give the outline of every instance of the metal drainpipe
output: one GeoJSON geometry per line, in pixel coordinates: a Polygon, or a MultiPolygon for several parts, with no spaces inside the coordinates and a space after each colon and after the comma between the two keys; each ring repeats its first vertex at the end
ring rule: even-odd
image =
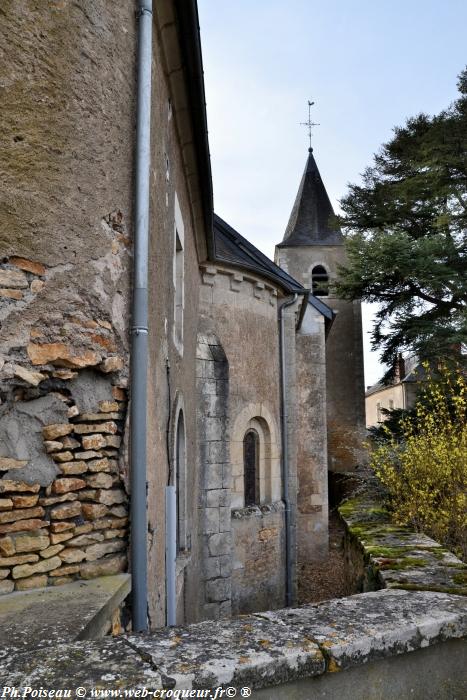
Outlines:
{"type": "Polygon", "coordinates": [[[138,0],[138,8],[137,105],[136,111],[135,194],[134,275],[131,338],[131,399],[130,422],[131,464],[131,561],[132,583],[132,624],[134,632],[143,632],[148,630],[147,593],[147,482],[146,471],[147,451],[146,438],[148,338],[148,266],[149,210],[150,146],[152,35],[152,0],[138,0]]]}
{"type": "Polygon", "coordinates": [[[284,318],[283,313],[284,309],[294,304],[299,294],[295,293],[293,297],[279,306],[279,331],[280,371],[281,411],[281,423],[282,457],[281,463],[282,469],[283,493],[285,508],[285,543],[286,565],[286,606],[292,605],[292,580],[291,557],[291,532],[290,511],[289,488],[288,436],[287,426],[288,418],[288,412],[286,398],[286,384],[285,331],[284,318]]]}

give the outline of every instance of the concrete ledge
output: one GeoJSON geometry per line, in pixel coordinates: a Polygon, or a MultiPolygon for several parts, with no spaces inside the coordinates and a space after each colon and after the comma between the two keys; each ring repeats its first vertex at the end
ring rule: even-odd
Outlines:
{"type": "MultiPolygon", "coordinates": [[[[274,687],[265,697],[337,697],[326,693],[318,695],[307,690],[305,694],[295,695],[296,683],[320,679],[320,684],[332,683],[337,671],[342,671],[343,684],[346,674],[369,673],[376,663],[410,656],[417,669],[417,655],[428,648],[443,649],[445,643],[456,644],[457,659],[467,630],[467,601],[463,597],[433,592],[410,592],[399,590],[383,590],[298,608],[245,616],[229,621],[200,623],[186,628],[165,629],[147,636],[132,636],[89,642],[76,642],[28,652],[6,654],[0,667],[0,679],[5,685],[62,688],[81,686],[111,689],[119,688],[214,689],[220,686],[249,687],[255,689],[274,687]]],[[[462,671],[461,667],[447,694],[435,697],[461,698],[462,671]]],[[[444,682],[443,667],[432,662],[434,676],[444,682]]],[[[368,688],[365,698],[385,698],[368,688]]],[[[425,697],[416,692],[409,696],[414,699],[425,697]]],[[[362,696],[348,693],[346,699],[362,696]]]]}
{"type": "Polygon", "coordinates": [[[444,592],[459,595],[467,595],[467,566],[453,554],[424,534],[415,532],[409,528],[395,525],[391,521],[390,516],[381,501],[364,495],[344,501],[338,509],[346,527],[346,564],[349,592],[356,592],[389,588],[399,588],[409,590],[427,590],[444,592]]]}
{"type": "Polygon", "coordinates": [[[132,579],[128,573],[112,576],[102,577],[86,581],[82,580],[54,588],[50,587],[22,592],[16,592],[0,597],[0,662],[7,652],[17,652],[49,646],[81,639],[98,639],[107,632],[112,614],[118,608],[130,591],[132,579]]]}

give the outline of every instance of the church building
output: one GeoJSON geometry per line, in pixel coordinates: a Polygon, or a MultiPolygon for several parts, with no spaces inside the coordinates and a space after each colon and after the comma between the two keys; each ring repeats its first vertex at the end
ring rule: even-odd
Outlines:
{"type": "Polygon", "coordinates": [[[276,247],[275,263],[214,212],[198,12],[195,0],[139,0],[136,18],[134,1],[33,4],[19,14],[10,3],[3,12],[0,30],[5,48],[1,141],[0,248],[0,595],[131,572],[133,605],[143,598],[133,629],[184,623],[288,606],[296,600],[298,565],[320,561],[328,555],[328,473],[353,470],[359,462],[365,425],[362,338],[360,304],[336,298],[332,286],[345,259],[345,246],[311,148],[286,230],[276,247]]]}

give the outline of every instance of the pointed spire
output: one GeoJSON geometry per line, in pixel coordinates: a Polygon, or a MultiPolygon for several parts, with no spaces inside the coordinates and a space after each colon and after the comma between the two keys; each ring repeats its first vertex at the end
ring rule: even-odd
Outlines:
{"type": "Polygon", "coordinates": [[[281,247],[315,245],[338,245],[343,243],[343,235],[334,220],[334,212],[313,155],[313,150],[310,146],[307,161],[283,240],[279,245],[281,247]]]}

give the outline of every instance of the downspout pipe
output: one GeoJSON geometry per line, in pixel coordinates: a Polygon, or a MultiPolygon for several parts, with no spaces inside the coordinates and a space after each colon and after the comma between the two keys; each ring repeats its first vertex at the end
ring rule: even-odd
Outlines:
{"type": "Polygon", "coordinates": [[[137,104],[136,109],[135,190],[134,259],[131,341],[130,432],[131,532],[132,612],[132,627],[134,632],[144,632],[148,630],[147,591],[147,477],[146,473],[147,451],[147,375],[148,353],[148,268],[149,222],[150,142],[152,37],[152,0],[138,0],[137,104]]]}
{"type": "Polygon", "coordinates": [[[291,513],[289,491],[288,429],[288,408],[286,398],[286,362],[284,310],[294,304],[299,296],[296,292],[292,297],[280,305],[279,310],[279,342],[280,364],[280,387],[281,409],[281,429],[282,451],[281,467],[283,487],[283,497],[285,508],[285,547],[286,569],[286,607],[291,606],[293,601],[292,560],[291,513]]]}

